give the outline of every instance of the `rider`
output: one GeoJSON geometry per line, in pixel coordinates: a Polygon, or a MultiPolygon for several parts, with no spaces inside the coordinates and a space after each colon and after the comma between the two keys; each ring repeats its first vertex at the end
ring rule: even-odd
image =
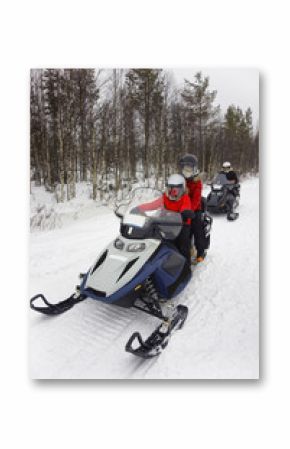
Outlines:
{"type": "Polygon", "coordinates": [[[233,184],[238,184],[239,182],[236,172],[233,170],[230,162],[226,161],[227,162],[224,162],[222,166],[222,170],[220,172],[221,174],[225,174],[226,176],[228,181],[229,181],[233,184]]]}
{"type": "Polygon", "coordinates": [[[166,189],[162,196],[151,202],[137,206],[140,211],[153,210],[163,206],[167,210],[181,213],[183,220],[183,226],[181,231],[174,243],[182,255],[185,257],[189,264],[191,263],[190,246],[190,220],[193,215],[190,198],[186,192],[185,179],[180,174],[173,174],[168,179],[166,183],[166,189]]]}
{"type": "Polygon", "coordinates": [[[194,263],[199,263],[203,261],[205,256],[205,246],[206,248],[204,233],[202,223],[202,195],[201,197],[202,189],[202,182],[199,175],[198,164],[196,156],[189,154],[184,154],[179,160],[179,165],[181,172],[185,179],[186,183],[187,191],[191,201],[191,208],[194,212],[194,216],[191,222],[191,236],[194,235],[195,245],[197,251],[197,255],[194,263]]]}
{"type": "Polygon", "coordinates": [[[240,194],[238,177],[235,171],[233,170],[230,162],[227,161],[223,163],[221,172],[219,173],[225,175],[230,184],[233,184],[233,188],[228,192],[227,203],[226,201],[227,207],[227,214],[229,219],[233,218],[233,215],[235,215],[234,210],[234,206],[235,200],[240,194]]]}

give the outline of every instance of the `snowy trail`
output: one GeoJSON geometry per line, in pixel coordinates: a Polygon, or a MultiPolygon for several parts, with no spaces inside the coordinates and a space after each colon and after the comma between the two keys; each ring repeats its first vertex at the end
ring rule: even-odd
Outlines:
{"type": "MultiPolygon", "coordinates": [[[[65,314],[51,318],[30,312],[30,370],[32,378],[92,378],[153,379],[204,378],[208,379],[223,378],[257,378],[259,371],[258,363],[259,357],[259,301],[258,297],[259,243],[259,184],[258,179],[249,179],[242,184],[241,193],[240,218],[234,222],[228,222],[224,216],[214,217],[210,251],[205,262],[195,269],[190,284],[177,300],[189,307],[189,317],[182,331],[175,333],[168,347],[160,357],[144,361],[124,352],[124,346],[132,332],[139,330],[145,338],[152,331],[158,320],[136,311],[109,306],[92,300],[87,300],[65,314]]],[[[70,295],[78,281],[77,274],[87,270],[98,254],[118,233],[119,222],[110,210],[103,208],[94,217],[82,219],[60,229],[30,234],[30,296],[42,291],[47,298],[56,301],[70,295]]]]}

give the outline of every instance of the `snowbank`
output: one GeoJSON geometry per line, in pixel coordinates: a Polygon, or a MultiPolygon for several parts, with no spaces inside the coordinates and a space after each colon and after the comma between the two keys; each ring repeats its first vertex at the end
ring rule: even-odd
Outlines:
{"type": "MultiPolygon", "coordinates": [[[[123,189],[117,192],[117,197],[114,192],[103,192],[103,196],[102,200],[92,200],[92,185],[89,183],[76,183],[76,197],[68,201],[64,201],[63,203],[57,202],[56,193],[49,192],[42,186],[31,185],[30,208],[30,228],[32,232],[36,231],[51,230],[56,228],[60,228],[79,219],[89,218],[95,216],[98,210],[106,208],[111,211],[114,208],[116,201],[120,201],[128,197],[129,193],[128,188],[123,187],[123,189]]],[[[148,184],[145,182],[138,181],[132,185],[132,189],[141,188],[148,184]]],[[[150,180],[149,184],[153,189],[155,186],[155,180],[150,180]]]]}
{"type": "Polygon", "coordinates": [[[111,205],[112,202],[109,196],[105,197],[103,201],[94,201],[92,198],[92,186],[88,183],[78,183],[76,186],[76,197],[63,203],[57,202],[56,195],[53,193],[46,191],[43,186],[32,186],[30,200],[30,231],[49,230],[62,227],[78,219],[83,219],[91,217],[95,215],[97,209],[106,207],[107,203],[111,205]]]}

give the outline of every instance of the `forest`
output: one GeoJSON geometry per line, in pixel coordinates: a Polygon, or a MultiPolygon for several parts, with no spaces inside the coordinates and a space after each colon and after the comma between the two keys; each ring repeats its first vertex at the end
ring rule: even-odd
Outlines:
{"type": "Polygon", "coordinates": [[[216,103],[217,91],[211,89],[209,77],[200,72],[192,74],[192,79],[185,79],[182,87],[176,87],[169,70],[145,69],[35,69],[31,69],[30,100],[30,179],[36,186],[44,186],[46,190],[55,193],[58,203],[75,198],[77,182],[86,182],[91,185],[93,200],[102,200],[106,193],[115,196],[125,187],[130,189],[135,182],[140,181],[144,184],[153,182],[156,186],[163,187],[166,177],[176,171],[179,156],[185,153],[195,154],[198,158],[200,171],[204,180],[209,180],[225,160],[229,160],[240,174],[257,173],[259,168],[259,130],[253,125],[252,112],[250,107],[243,111],[239,106],[230,104],[225,112],[216,103]]]}

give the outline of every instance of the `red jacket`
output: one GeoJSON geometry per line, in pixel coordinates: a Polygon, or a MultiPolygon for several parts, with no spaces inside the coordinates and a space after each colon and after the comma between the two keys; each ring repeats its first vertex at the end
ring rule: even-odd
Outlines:
{"type": "Polygon", "coordinates": [[[201,209],[201,202],[202,184],[201,180],[193,181],[195,180],[186,180],[186,183],[188,191],[188,196],[190,197],[191,203],[191,208],[194,212],[201,209]]]}
{"type": "MultiPolygon", "coordinates": [[[[152,202],[143,204],[138,206],[139,209],[143,211],[149,210],[153,210],[163,206],[164,204],[164,208],[171,211],[177,212],[181,212],[185,210],[191,210],[191,202],[189,197],[187,194],[183,194],[181,198],[179,200],[175,201],[169,199],[165,193],[162,196],[153,201],[152,202]]],[[[186,219],[186,224],[190,224],[190,219],[186,219]]]]}
{"type": "Polygon", "coordinates": [[[163,197],[164,205],[166,209],[172,211],[177,212],[181,212],[185,210],[190,210],[191,208],[191,202],[188,194],[183,194],[181,198],[179,200],[175,201],[170,200],[164,192],[163,197]]]}

